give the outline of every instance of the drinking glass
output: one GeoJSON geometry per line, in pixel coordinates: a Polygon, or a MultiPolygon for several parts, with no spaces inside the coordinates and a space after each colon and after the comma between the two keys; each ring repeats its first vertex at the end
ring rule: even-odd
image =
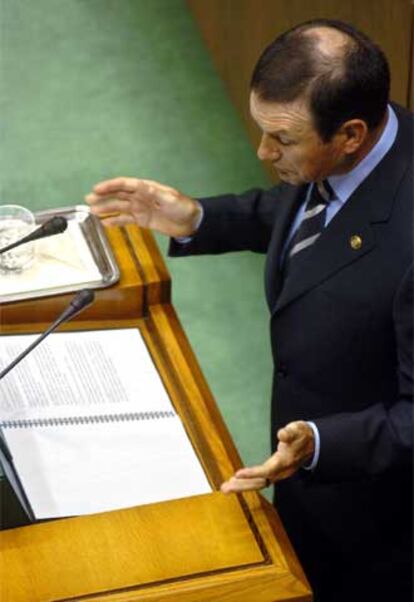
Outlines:
{"type": "Polygon", "coordinates": [[[18,273],[29,267],[33,263],[35,256],[35,242],[25,243],[5,253],[1,253],[2,249],[31,233],[36,227],[35,218],[32,212],[21,206],[10,204],[8,205],[0,205],[0,270],[3,274],[8,273],[18,273]]]}

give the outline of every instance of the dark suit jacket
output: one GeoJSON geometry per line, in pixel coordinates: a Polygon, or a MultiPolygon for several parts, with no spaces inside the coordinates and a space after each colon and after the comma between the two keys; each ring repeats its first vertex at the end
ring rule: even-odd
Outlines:
{"type": "MultiPolygon", "coordinates": [[[[413,293],[413,123],[411,115],[399,107],[395,107],[399,121],[398,137],[388,153],[333,219],[297,269],[284,281],[280,264],[281,253],[292,222],[306,189],[283,184],[268,191],[252,190],[246,193],[201,200],[205,214],[200,230],[188,245],[171,244],[170,255],[218,253],[248,249],[267,253],[265,280],[266,295],[271,315],[271,336],[275,374],[272,401],[272,445],[278,428],[294,420],[314,420],[321,435],[321,453],[317,467],[311,474],[303,471],[275,486],[275,503],[311,580],[318,591],[329,572],[336,584],[342,579],[354,594],[350,601],[358,600],[352,575],[365,574],[368,599],[375,581],[384,600],[390,582],[400,578],[401,596],[392,599],[404,601],[404,580],[408,581],[412,509],[413,293]],[[351,237],[357,235],[362,241],[360,248],[352,248],[351,237]]],[[[348,599],[349,593],[340,599],[328,594],[322,600],[348,599]]]]}

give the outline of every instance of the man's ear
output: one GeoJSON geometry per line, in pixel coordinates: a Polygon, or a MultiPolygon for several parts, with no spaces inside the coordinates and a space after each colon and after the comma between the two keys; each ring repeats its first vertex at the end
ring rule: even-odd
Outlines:
{"type": "Polygon", "coordinates": [[[343,150],[346,154],[353,154],[358,151],[361,146],[366,141],[368,134],[368,127],[365,121],[358,119],[352,119],[342,124],[338,133],[341,137],[341,141],[343,150]]]}

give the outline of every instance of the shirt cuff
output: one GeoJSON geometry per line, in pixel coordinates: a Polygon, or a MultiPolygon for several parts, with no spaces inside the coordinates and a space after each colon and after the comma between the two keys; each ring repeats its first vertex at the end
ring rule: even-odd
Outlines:
{"type": "Polygon", "coordinates": [[[314,438],[315,446],[313,457],[310,464],[301,467],[306,470],[313,470],[317,465],[319,459],[320,451],[320,436],[319,431],[316,425],[313,422],[309,421],[307,423],[312,429],[314,434],[314,438]]]}
{"type": "Polygon", "coordinates": [[[201,204],[197,201],[196,201],[199,206],[200,210],[200,214],[198,220],[195,225],[195,230],[193,235],[191,236],[181,237],[177,237],[173,239],[176,242],[180,244],[186,244],[192,241],[194,237],[202,222],[204,215],[204,210],[201,204]]]}

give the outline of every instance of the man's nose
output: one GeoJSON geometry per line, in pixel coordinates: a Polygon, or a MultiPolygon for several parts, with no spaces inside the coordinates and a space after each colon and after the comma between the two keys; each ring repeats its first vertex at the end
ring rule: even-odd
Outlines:
{"type": "Polygon", "coordinates": [[[281,155],[280,150],[278,146],[276,141],[271,139],[267,135],[262,135],[261,141],[257,150],[257,154],[258,158],[262,161],[270,160],[273,161],[277,161],[281,155]]]}

